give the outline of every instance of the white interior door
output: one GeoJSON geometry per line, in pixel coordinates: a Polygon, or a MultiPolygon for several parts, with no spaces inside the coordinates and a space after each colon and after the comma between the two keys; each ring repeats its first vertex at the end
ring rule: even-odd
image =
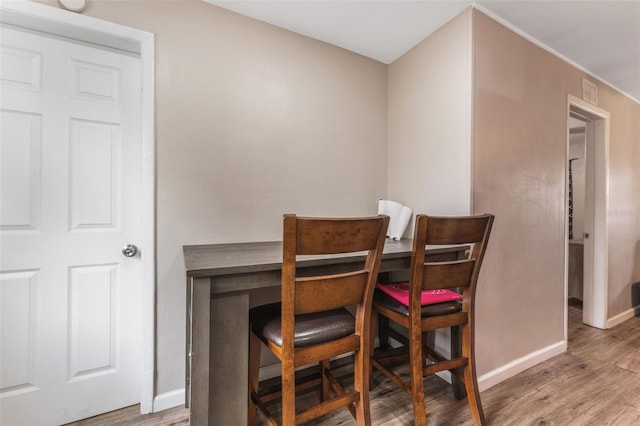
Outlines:
{"type": "Polygon", "coordinates": [[[593,325],[590,313],[597,309],[597,300],[594,300],[594,295],[592,290],[594,285],[594,250],[593,237],[594,225],[595,179],[595,141],[593,129],[593,123],[585,122],[585,150],[586,154],[585,169],[585,198],[583,244],[583,289],[588,289],[592,291],[583,291],[583,310],[584,322],[589,325],[593,325]]]}
{"type": "Polygon", "coordinates": [[[0,251],[1,344],[0,349],[0,424],[5,425],[53,425],[84,418],[139,402],[141,369],[141,256],[123,257],[121,247],[139,241],[141,221],[140,57],[4,26],[1,30],[1,45],[0,251]]]}

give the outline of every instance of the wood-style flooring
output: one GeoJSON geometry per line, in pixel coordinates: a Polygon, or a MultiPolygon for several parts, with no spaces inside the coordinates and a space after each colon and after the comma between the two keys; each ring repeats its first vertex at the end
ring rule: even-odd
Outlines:
{"type": "MultiPolygon", "coordinates": [[[[640,317],[635,317],[610,330],[595,329],[581,323],[582,310],[569,306],[569,347],[568,351],[521,373],[481,393],[486,420],[489,425],[537,426],[600,425],[632,426],[640,424],[640,317]]],[[[377,372],[373,371],[374,387],[371,393],[372,425],[413,425],[410,398],[377,372]]],[[[425,379],[426,401],[429,425],[471,425],[466,400],[458,401],[453,398],[450,386],[435,376],[425,379]]],[[[71,424],[75,426],[155,425],[159,426],[188,425],[188,412],[180,407],[149,415],[138,415],[138,405],[71,424]]],[[[307,424],[320,426],[354,425],[353,419],[346,409],[307,424]]],[[[299,404],[316,397],[310,393],[300,399],[299,404]]],[[[278,413],[278,402],[269,407],[278,413]]]]}

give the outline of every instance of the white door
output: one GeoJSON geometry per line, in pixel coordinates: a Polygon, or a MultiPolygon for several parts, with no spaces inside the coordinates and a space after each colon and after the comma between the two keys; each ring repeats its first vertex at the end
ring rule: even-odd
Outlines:
{"type": "Polygon", "coordinates": [[[0,318],[1,322],[0,371],[0,425],[54,425],[92,416],[139,402],[141,369],[141,256],[124,257],[120,249],[126,244],[139,242],[141,221],[140,57],[64,39],[2,26],[1,44],[0,255],[0,318]]]}
{"type": "Polygon", "coordinates": [[[588,290],[583,292],[583,323],[593,326],[597,326],[594,322],[592,314],[598,310],[598,300],[595,300],[593,292],[594,282],[594,248],[593,239],[594,223],[595,219],[594,215],[595,191],[595,136],[593,130],[593,124],[585,120],[585,198],[583,244],[583,290],[588,290]]]}

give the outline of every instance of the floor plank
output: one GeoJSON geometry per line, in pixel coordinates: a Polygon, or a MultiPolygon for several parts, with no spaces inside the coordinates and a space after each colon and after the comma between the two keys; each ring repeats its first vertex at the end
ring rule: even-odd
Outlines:
{"type": "MultiPolygon", "coordinates": [[[[634,317],[611,330],[600,330],[581,324],[582,311],[579,307],[569,306],[569,347],[568,351],[533,367],[481,393],[487,424],[498,426],[538,426],[595,425],[628,426],[640,424],[640,318],[634,317]]],[[[374,372],[371,396],[372,421],[374,425],[404,426],[413,424],[410,398],[378,372],[374,372]]],[[[453,398],[450,386],[435,376],[425,379],[426,404],[430,426],[472,425],[466,401],[458,401],[453,398]]],[[[75,426],[132,425],[146,425],[163,426],[188,425],[188,412],[180,407],[149,415],[138,415],[138,405],[71,424],[75,426]]],[[[307,424],[318,426],[354,425],[354,421],[348,411],[342,410],[307,424]]],[[[298,399],[301,406],[317,398],[312,391],[298,399]]],[[[269,408],[279,415],[279,403],[275,402],[269,408]]]]}

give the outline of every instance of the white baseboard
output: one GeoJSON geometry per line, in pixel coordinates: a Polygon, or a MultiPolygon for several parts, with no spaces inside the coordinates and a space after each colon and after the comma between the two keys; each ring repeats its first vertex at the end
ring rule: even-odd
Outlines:
{"type": "Polygon", "coordinates": [[[632,308],[617,315],[607,320],[607,328],[612,328],[635,316],[636,310],[640,310],[640,306],[632,308]]]}
{"type": "Polygon", "coordinates": [[[566,351],[567,349],[567,341],[563,340],[534,352],[526,355],[494,370],[484,374],[478,378],[478,387],[481,392],[531,367],[566,351]]]}
{"type": "Polygon", "coordinates": [[[158,395],[154,398],[153,403],[153,407],[152,412],[157,412],[161,411],[181,405],[185,405],[185,389],[181,388],[168,392],[158,395]]]}
{"type": "Polygon", "coordinates": [[[278,361],[276,363],[260,367],[259,374],[259,379],[260,381],[273,378],[281,375],[281,365],[278,361]]]}

